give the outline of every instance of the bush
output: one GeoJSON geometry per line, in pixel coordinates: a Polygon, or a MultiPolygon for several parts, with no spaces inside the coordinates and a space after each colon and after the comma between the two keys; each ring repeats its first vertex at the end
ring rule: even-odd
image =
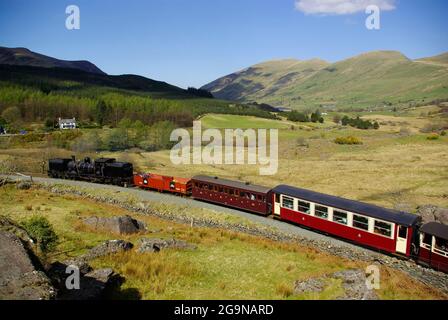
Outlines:
{"type": "Polygon", "coordinates": [[[432,134],[426,137],[428,138],[425,139],[430,140],[437,140],[439,139],[439,135],[435,133],[432,134]]]}
{"type": "Polygon", "coordinates": [[[309,122],[309,118],[306,114],[296,111],[292,111],[288,113],[287,118],[289,121],[300,122],[309,122]]]}
{"type": "Polygon", "coordinates": [[[353,136],[349,136],[347,137],[339,137],[334,140],[334,141],[336,144],[347,145],[358,145],[362,144],[362,141],[358,138],[353,136]]]}
{"type": "Polygon", "coordinates": [[[29,235],[38,245],[42,252],[48,252],[54,249],[57,243],[58,237],[54,231],[52,226],[49,221],[45,217],[41,216],[33,216],[28,220],[22,223],[22,225],[29,235]]]}
{"type": "Polygon", "coordinates": [[[359,117],[359,116],[355,118],[349,118],[348,116],[344,116],[341,120],[342,125],[346,126],[349,125],[356,128],[365,130],[372,129],[378,130],[380,126],[379,123],[375,121],[373,122],[369,120],[364,120],[359,117]]]}
{"type": "Polygon", "coordinates": [[[446,136],[446,131],[443,131],[439,134],[442,136],[446,136]]]}

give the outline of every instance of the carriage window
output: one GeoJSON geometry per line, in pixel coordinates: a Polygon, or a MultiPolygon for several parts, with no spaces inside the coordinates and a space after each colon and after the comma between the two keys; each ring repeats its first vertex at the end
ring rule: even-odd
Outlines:
{"type": "Polygon", "coordinates": [[[280,194],[275,194],[275,201],[276,203],[280,203],[280,194]]]}
{"type": "Polygon", "coordinates": [[[293,209],[294,207],[294,200],[291,198],[287,197],[283,196],[285,197],[282,197],[282,207],[288,208],[289,209],[293,209]]]}
{"type": "Polygon", "coordinates": [[[405,239],[407,238],[407,228],[404,226],[399,226],[398,237],[405,239]]]}
{"type": "Polygon", "coordinates": [[[257,195],[257,199],[258,201],[262,201],[262,196],[261,195],[257,195]]]}
{"type": "Polygon", "coordinates": [[[198,187],[199,185],[196,181],[194,184],[195,187],[198,187]]]}
{"type": "Polygon", "coordinates": [[[256,197],[254,194],[250,194],[249,198],[251,198],[249,199],[253,201],[257,198],[256,197]]]}
{"type": "Polygon", "coordinates": [[[245,192],[241,191],[240,194],[241,197],[245,197],[245,192]]]}
{"type": "Polygon", "coordinates": [[[425,244],[429,246],[432,246],[432,235],[426,234],[424,234],[423,240],[423,244],[425,244]]]}
{"type": "Polygon", "coordinates": [[[229,193],[230,195],[234,195],[234,189],[229,189],[229,193]]]}
{"type": "Polygon", "coordinates": [[[353,215],[353,227],[360,229],[367,230],[368,230],[368,218],[366,217],[361,216],[357,215],[353,215]]]}
{"type": "Polygon", "coordinates": [[[447,240],[440,238],[436,238],[435,249],[448,252],[448,240],[447,240]]]}
{"type": "Polygon", "coordinates": [[[224,192],[224,188],[220,186],[219,188],[219,192],[222,193],[224,192]]]}
{"type": "Polygon", "coordinates": [[[325,219],[328,219],[328,208],[323,206],[320,206],[316,205],[315,208],[315,216],[325,219]]]}
{"type": "Polygon", "coordinates": [[[392,225],[389,223],[384,222],[375,220],[374,223],[374,233],[389,237],[391,237],[392,233],[392,225]]]}
{"type": "Polygon", "coordinates": [[[298,211],[308,214],[310,214],[310,203],[302,201],[298,201],[298,211]]]}
{"type": "Polygon", "coordinates": [[[333,215],[333,221],[342,224],[347,225],[348,221],[347,216],[347,212],[337,211],[339,210],[334,210],[333,215]]]}
{"type": "Polygon", "coordinates": [[[217,192],[218,190],[218,186],[215,185],[214,187],[214,191],[217,192]]]}

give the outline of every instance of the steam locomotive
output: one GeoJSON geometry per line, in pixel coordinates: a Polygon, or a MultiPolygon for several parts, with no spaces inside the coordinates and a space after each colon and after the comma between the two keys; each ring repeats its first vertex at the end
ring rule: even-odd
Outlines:
{"type": "Polygon", "coordinates": [[[76,160],[74,155],[71,159],[66,159],[62,158],[49,160],[49,167],[48,174],[50,177],[57,178],[77,180],[82,180],[99,183],[117,185],[126,187],[133,184],[133,167],[132,163],[124,162],[119,162],[112,158],[100,158],[93,161],[88,156],[82,160],[76,160]]]}

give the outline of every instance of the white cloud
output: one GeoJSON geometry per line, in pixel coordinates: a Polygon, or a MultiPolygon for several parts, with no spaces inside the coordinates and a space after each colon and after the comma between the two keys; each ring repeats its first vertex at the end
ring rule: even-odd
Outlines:
{"type": "Polygon", "coordinates": [[[366,8],[370,5],[374,5],[378,6],[382,10],[393,10],[396,8],[395,4],[395,0],[295,0],[295,8],[300,11],[304,12],[305,14],[326,15],[342,15],[353,14],[359,12],[364,12],[366,8]]]}

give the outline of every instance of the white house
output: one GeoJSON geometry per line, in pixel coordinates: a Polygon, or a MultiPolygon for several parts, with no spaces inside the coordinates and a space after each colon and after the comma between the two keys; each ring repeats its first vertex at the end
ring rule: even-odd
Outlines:
{"type": "Polygon", "coordinates": [[[59,118],[58,120],[59,128],[64,130],[69,129],[76,129],[76,120],[75,118],[71,119],[63,119],[59,118]]]}

